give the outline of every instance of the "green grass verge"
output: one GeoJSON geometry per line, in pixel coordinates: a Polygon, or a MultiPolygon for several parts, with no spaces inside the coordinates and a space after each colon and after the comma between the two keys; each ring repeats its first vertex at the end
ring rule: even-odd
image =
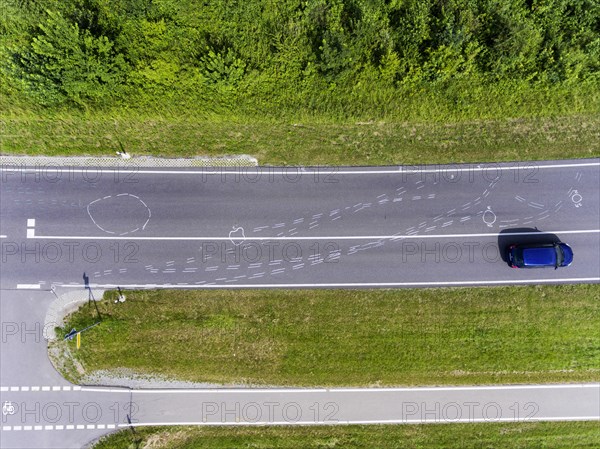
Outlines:
{"type": "Polygon", "coordinates": [[[296,165],[379,165],[474,162],[600,157],[600,115],[593,114],[553,117],[444,123],[422,122],[323,122],[313,119],[296,122],[288,122],[215,117],[196,120],[165,116],[146,117],[133,114],[115,116],[98,114],[80,115],[73,113],[58,113],[53,115],[37,114],[6,115],[0,122],[0,150],[3,154],[54,155],[96,155],[113,156],[122,144],[132,155],[151,155],[167,157],[187,157],[199,155],[247,154],[257,157],[261,164],[296,165]]]}
{"type": "Polygon", "coordinates": [[[138,428],[135,438],[129,430],[104,437],[93,449],[116,449],[135,448],[134,438],[141,443],[138,447],[151,447],[155,449],[244,448],[259,448],[282,449],[367,448],[390,449],[408,448],[431,449],[444,448],[477,449],[490,448],[521,449],[542,448],[549,449],[596,448],[600,437],[600,425],[596,422],[565,422],[541,423],[499,423],[463,424],[343,426],[331,427],[286,427],[200,428],[196,427],[138,428]]]}
{"type": "MultiPolygon", "coordinates": [[[[107,300],[98,303],[104,321],[82,335],[82,348],[76,351],[71,341],[71,350],[87,372],[103,369],[129,368],[141,374],[156,374],[178,379],[203,382],[309,386],[477,384],[587,381],[600,380],[600,285],[567,285],[482,288],[379,290],[319,290],[153,291],[129,292],[125,304],[114,304],[115,292],[106,292],[107,300]]],[[[70,317],[64,331],[73,328],[81,329],[96,320],[94,309],[86,305],[70,317]]]]}

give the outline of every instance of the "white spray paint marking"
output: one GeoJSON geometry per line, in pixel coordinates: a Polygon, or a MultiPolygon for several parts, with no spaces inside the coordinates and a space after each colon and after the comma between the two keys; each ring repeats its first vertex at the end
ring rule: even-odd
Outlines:
{"type": "MultiPolygon", "coordinates": [[[[115,196],[115,198],[119,197],[128,196],[133,198],[140,202],[145,208],[147,213],[147,217],[143,225],[140,228],[139,226],[133,229],[120,233],[119,232],[119,236],[122,236],[134,233],[141,229],[141,231],[145,229],[151,217],[151,211],[147,204],[143,200],[137,196],[132,194],[126,193],[122,193],[115,196]]],[[[101,201],[105,201],[113,197],[112,194],[104,197],[96,199],[88,204],[86,208],[88,214],[94,225],[107,234],[111,234],[115,235],[116,232],[104,228],[98,224],[90,210],[90,206],[96,203],[101,201]]]]}

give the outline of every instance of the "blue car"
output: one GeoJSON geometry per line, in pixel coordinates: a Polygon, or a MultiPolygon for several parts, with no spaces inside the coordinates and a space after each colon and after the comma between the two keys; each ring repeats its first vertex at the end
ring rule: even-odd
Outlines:
{"type": "Polygon", "coordinates": [[[556,268],[569,266],[573,260],[573,250],[566,244],[559,242],[557,243],[534,243],[530,244],[510,245],[508,253],[508,260],[512,268],[531,268],[552,267],[556,268]]]}

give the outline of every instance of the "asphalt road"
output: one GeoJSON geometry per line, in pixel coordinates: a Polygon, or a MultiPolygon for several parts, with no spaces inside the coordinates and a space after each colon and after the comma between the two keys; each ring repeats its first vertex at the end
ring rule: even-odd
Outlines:
{"type": "Polygon", "coordinates": [[[0,402],[2,406],[2,423],[0,427],[0,448],[55,448],[59,449],[83,447],[86,443],[116,428],[119,424],[128,423],[126,418],[129,402],[122,394],[98,395],[82,391],[80,387],[70,384],[57,373],[48,358],[47,342],[44,337],[44,319],[47,307],[56,297],[49,291],[31,291],[1,290],[0,295],[1,334],[0,355],[0,402]]]}
{"type": "Polygon", "coordinates": [[[1,288],[67,286],[141,288],[164,287],[193,288],[286,287],[384,287],[539,283],[598,282],[600,278],[599,159],[534,163],[423,167],[392,167],[376,169],[322,169],[275,168],[151,170],[60,168],[3,168],[0,198],[2,262],[1,288]],[[572,245],[575,255],[573,266],[557,270],[511,270],[505,261],[506,247],[511,243],[558,239],[572,245]]]}
{"type": "Polygon", "coordinates": [[[3,407],[0,447],[79,447],[104,433],[131,425],[194,423],[200,425],[460,422],[600,419],[600,384],[534,386],[403,389],[251,390],[140,390],[77,387],[60,378],[48,361],[43,333],[44,312],[54,296],[48,289],[120,288],[383,287],[600,282],[600,159],[535,163],[364,169],[306,169],[286,168],[170,170],[44,167],[1,167],[0,212],[2,346],[0,372],[0,397],[3,407]],[[559,239],[571,245],[576,255],[572,266],[558,270],[513,270],[504,261],[506,247],[512,243],[559,239]]]}

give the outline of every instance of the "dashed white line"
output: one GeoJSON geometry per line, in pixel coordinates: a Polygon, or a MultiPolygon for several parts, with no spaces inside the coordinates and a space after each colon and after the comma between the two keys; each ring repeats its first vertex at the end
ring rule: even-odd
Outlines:
{"type": "Polygon", "coordinates": [[[16,288],[19,289],[40,289],[42,285],[38,284],[17,284],[16,288]]]}

